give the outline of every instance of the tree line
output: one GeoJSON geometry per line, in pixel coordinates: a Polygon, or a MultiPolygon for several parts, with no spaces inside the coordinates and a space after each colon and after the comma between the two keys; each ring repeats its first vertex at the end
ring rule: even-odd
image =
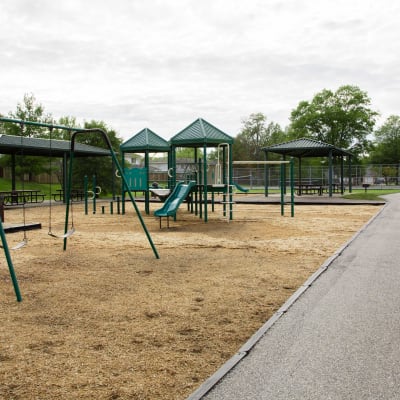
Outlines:
{"type": "Polygon", "coordinates": [[[354,163],[400,164],[400,116],[392,115],[380,127],[376,128],[376,124],[379,113],[371,107],[371,100],[366,92],[356,86],[346,85],[340,87],[335,91],[325,89],[318,93],[309,101],[301,101],[296,108],[292,110],[289,118],[290,124],[284,128],[273,122],[268,122],[267,116],[261,112],[252,114],[242,121],[242,129],[235,139],[235,143],[233,147],[233,156],[235,160],[262,160],[261,148],[301,138],[310,138],[327,143],[351,152],[354,156],[354,163]]]}
{"type": "MultiPolygon", "coordinates": [[[[118,151],[122,140],[113,129],[108,127],[104,121],[85,121],[82,127],[77,121],[75,117],[65,116],[55,120],[51,114],[45,112],[43,105],[38,102],[33,94],[25,94],[22,102],[17,105],[15,112],[9,112],[7,116],[2,116],[7,118],[78,128],[100,128],[107,133],[114,151],[118,151]]],[[[82,188],[84,176],[87,175],[90,183],[95,175],[98,185],[102,187],[103,192],[110,193],[114,187],[113,177],[114,177],[111,157],[85,157],[75,159],[74,162],[72,187],[82,188]]],[[[58,183],[63,184],[61,171],[62,165],[62,160],[45,157],[26,156],[22,154],[16,156],[16,174],[21,180],[28,175],[28,181],[35,175],[45,173],[58,178],[58,183]]],[[[71,131],[58,129],[28,125],[22,128],[16,123],[0,123],[0,134],[57,140],[70,140],[71,131]]],[[[102,136],[91,133],[83,135],[77,135],[76,141],[84,144],[103,148],[107,148],[102,136]]],[[[0,159],[0,167],[10,166],[11,162],[10,156],[4,154],[0,159]]]]}
{"type": "MultiPolygon", "coordinates": [[[[283,128],[278,124],[268,119],[265,113],[257,112],[242,120],[242,128],[235,138],[233,149],[233,160],[263,160],[262,148],[300,138],[310,138],[327,143],[351,152],[355,156],[353,163],[400,164],[400,116],[392,115],[377,129],[376,124],[379,113],[371,107],[371,98],[357,86],[343,85],[335,91],[324,89],[318,93],[310,100],[302,100],[291,113],[288,126],[283,128]]],[[[11,118],[79,128],[101,128],[107,133],[115,151],[117,152],[122,141],[118,134],[103,121],[87,121],[81,126],[73,116],[65,116],[55,120],[36,99],[33,94],[25,94],[22,103],[17,104],[16,111],[8,113],[7,117],[11,118]]],[[[81,187],[84,174],[90,177],[95,175],[105,191],[110,191],[113,185],[111,157],[91,157],[77,160],[74,166],[74,184],[81,187]]],[[[32,126],[25,126],[22,132],[18,124],[3,123],[0,127],[0,134],[68,140],[70,136],[70,131],[32,126]]],[[[16,171],[20,174],[59,173],[61,168],[60,162],[50,161],[45,157],[21,157],[17,158],[16,171]]],[[[101,136],[88,134],[77,137],[77,141],[85,144],[106,148],[101,136]]],[[[10,158],[4,154],[0,159],[0,166],[10,166],[10,158]]]]}

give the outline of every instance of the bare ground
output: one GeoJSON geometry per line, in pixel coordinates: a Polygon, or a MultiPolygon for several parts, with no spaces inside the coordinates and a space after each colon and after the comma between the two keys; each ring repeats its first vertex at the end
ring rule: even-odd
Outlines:
{"type": "MultiPolygon", "coordinates": [[[[373,206],[298,206],[294,218],[281,215],[278,205],[237,205],[232,222],[221,221],[221,211],[213,212],[207,225],[181,206],[176,223],[172,221],[170,229],[159,229],[158,220],[151,216],[143,216],[160,257],[156,259],[133,209],[127,204],[127,215],[94,214],[84,215],[82,205],[73,205],[73,217],[76,233],[68,239],[67,251],[62,250],[63,240],[48,236],[49,207],[26,208],[26,221],[43,223],[43,230],[28,232],[28,246],[11,253],[23,298],[21,303],[16,302],[5,259],[0,270],[0,399],[184,399],[227,360],[337,248],[344,243],[379,210],[373,206]]],[[[52,230],[62,234],[65,214],[64,207],[52,206],[52,230]]],[[[6,210],[6,222],[22,222],[22,210],[6,210]]],[[[10,246],[22,240],[22,232],[6,235],[10,246]]]]}

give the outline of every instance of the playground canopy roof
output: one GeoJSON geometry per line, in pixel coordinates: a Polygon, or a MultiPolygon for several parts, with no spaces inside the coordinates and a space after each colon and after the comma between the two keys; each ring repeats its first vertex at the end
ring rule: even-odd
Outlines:
{"type": "Polygon", "coordinates": [[[214,147],[217,145],[222,143],[233,144],[234,139],[202,118],[199,118],[171,138],[170,142],[172,146],[195,147],[204,146],[214,147]]]}
{"type": "MultiPolygon", "coordinates": [[[[26,155],[43,156],[62,157],[70,152],[70,141],[62,140],[52,140],[41,138],[36,138],[7,135],[0,135],[0,154],[13,154],[26,155]]],[[[77,157],[110,156],[110,151],[107,149],[103,149],[98,147],[77,143],[76,143],[74,151],[74,156],[77,157]]]]}
{"type": "Polygon", "coordinates": [[[144,152],[148,151],[153,152],[166,152],[170,151],[170,146],[168,142],[149,129],[145,128],[139,132],[135,135],[129,139],[120,146],[120,150],[123,152],[144,152]]]}
{"type": "Polygon", "coordinates": [[[329,144],[319,141],[313,139],[305,138],[295,140],[262,148],[262,150],[266,152],[271,152],[300,158],[307,157],[329,157],[329,155],[334,156],[351,156],[353,155],[349,152],[329,144]]]}

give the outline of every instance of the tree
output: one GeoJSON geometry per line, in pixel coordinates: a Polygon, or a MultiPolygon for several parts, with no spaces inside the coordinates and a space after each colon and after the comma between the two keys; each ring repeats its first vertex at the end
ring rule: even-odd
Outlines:
{"type": "Polygon", "coordinates": [[[376,145],[371,155],[371,160],[376,163],[389,164],[398,164],[400,161],[400,116],[393,115],[388,117],[384,124],[378,129],[375,132],[376,145]]]}
{"type": "Polygon", "coordinates": [[[398,181],[400,164],[400,116],[392,115],[391,114],[380,128],[375,131],[375,138],[376,142],[374,148],[371,152],[370,159],[372,163],[387,164],[395,164],[396,168],[387,166],[382,169],[382,174],[385,178],[386,183],[388,183],[388,177],[396,177],[396,181],[398,181]]]}
{"type": "MultiPolygon", "coordinates": [[[[38,122],[51,124],[53,121],[51,114],[46,114],[43,105],[38,102],[33,94],[25,94],[22,103],[17,103],[17,108],[15,112],[9,112],[8,117],[14,119],[25,120],[33,122],[38,122]]],[[[44,137],[49,128],[46,128],[29,125],[24,126],[23,130],[16,124],[9,123],[4,126],[5,130],[5,134],[29,137],[44,137]]]]}
{"type": "Polygon", "coordinates": [[[271,122],[267,125],[267,117],[261,112],[251,114],[248,118],[242,121],[243,127],[241,131],[237,136],[233,145],[233,160],[259,160],[262,158],[261,153],[261,148],[284,141],[285,135],[278,123],[271,122]]]}
{"type": "MultiPolygon", "coordinates": [[[[46,114],[42,105],[38,102],[33,94],[25,94],[22,103],[18,103],[17,106],[16,112],[9,112],[8,118],[23,120],[28,120],[33,122],[52,123],[53,121],[51,114],[46,114]]],[[[43,157],[27,156],[22,154],[16,156],[15,162],[16,174],[21,179],[27,175],[29,176],[28,180],[31,181],[33,174],[39,174],[43,172],[47,172],[47,158],[43,157]]],[[[22,127],[14,123],[4,123],[2,129],[2,133],[9,135],[20,136],[22,141],[22,137],[41,137],[45,136],[49,129],[30,125],[25,125],[22,127]]],[[[1,166],[11,166],[11,157],[5,154],[1,159],[1,166]]]]}
{"type": "Polygon", "coordinates": [[[291,113],[291,123],[289,130],[291,138],[307,137],[328,143],[340,148],[346,149],[359,156],[367,151],[369,147],[368,135],[372,133],[378,113],[371,108],[371,101],[366,92],[361,90],[356,86],[346,85],[338,88],[335,92],[325,89],[315,95],[311,102],[305,101],[301,101],[297,107],[291,113]]]}

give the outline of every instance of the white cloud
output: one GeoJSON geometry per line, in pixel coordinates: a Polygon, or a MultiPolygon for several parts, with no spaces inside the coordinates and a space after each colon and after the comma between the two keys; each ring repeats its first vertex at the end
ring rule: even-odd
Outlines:
{"type": "Polygon", "coordinates": [[[167,139],[200,116],[234,136],[241,129],[241,120],[253,112],[263,112],[273,121],[287,126],[291,110],[302,100],[311,99],[314,94],[324,88],[335,89],[342,84],[353,84],[368,92],[375,107],[385,115],[397,114],[397,95],[400,84],[397,72],[399,57],[396,48],[400,31],[398,24],[399,6],[395,0],[387,0],[384,4],[371,1],[341,0],[334,2],[327,0],[250,0],[245,2],[237,0],[149,0],[145,2],[137,0],[85,0],[51,1],[3,0],[0,5],[0,113],[12,112],[25,93],[32,93],[56,117],[72,115],[81,120],[103,120],[126,139],[146,126],[167,139]]]}

